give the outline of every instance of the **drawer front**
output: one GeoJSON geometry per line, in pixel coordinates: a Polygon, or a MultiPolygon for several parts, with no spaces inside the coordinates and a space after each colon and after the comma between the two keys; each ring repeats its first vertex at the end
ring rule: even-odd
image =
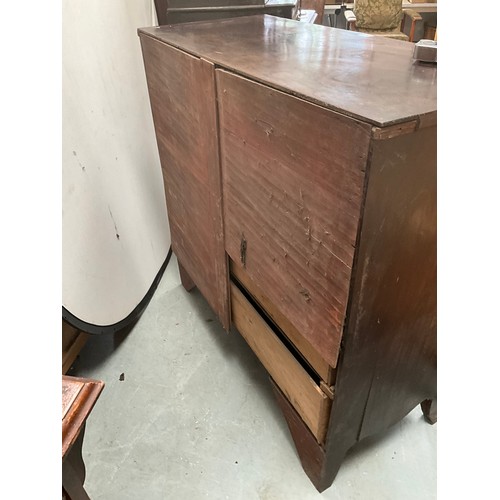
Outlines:
{"type": "Polygon", "coordinates": [[[318,353],[314,348],[294,327],[286,317],[281,314],[276,306],[269,300],[267,296],[250,278],[243,267],[230,259],[229,265],[231,278],[242,286],[246,292],[258,306],[262,311],[276,326],[279,330],[293,346],[300,356],[328,386],[334,384],[335,371],[318,353]]]}
{"type": "Polygon", "coordinates": [[[233,324],[241,334],[259,359],[269,374],[296,410],[319,443],[324,442],[331,408],[331,400],[320,388],[286,347],[234,283],[231,283],[231,303],[233,324]]]}
{"type": "Polygon", "coordinates": [[[269,299],[329,365],[336,367],[347,305],[353,260],[363,195],[364,179],[371,129],[368,125],[249,80],[221,70],[216,70],[216,81],[219,107],[220,145],[223,184],[225,248],[232,260],[239,263],[269,299]]]}

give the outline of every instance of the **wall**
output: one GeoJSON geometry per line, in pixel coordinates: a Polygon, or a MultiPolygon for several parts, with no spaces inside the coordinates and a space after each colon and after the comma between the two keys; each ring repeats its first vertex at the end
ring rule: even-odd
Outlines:
{"type": "Polygon", "coordinates": [[[109,325],[119,322],[129,315],[145,296],[166,257],[170,243],[162,179],[150,108],[137,28],[157,24],[153,0],[63,0],[62,5],[62,111],[63,144],[62,153],[62,282],[63,306],[80,320],[97,325],[109,325]]]}

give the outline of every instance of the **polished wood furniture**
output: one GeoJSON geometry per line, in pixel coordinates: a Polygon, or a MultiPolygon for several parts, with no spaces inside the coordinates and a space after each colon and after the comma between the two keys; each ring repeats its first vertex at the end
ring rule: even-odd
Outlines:
{"type": "Polygon", "coordinates": [[[436,385],[436,67],[417,64],[412,59],[413,46],[405,42],[267,16],[255,16],[228,20],[140,29],[139,33],[164,180],[173,249],[178,258],[181,280],[187,290],[197,286],[228,331],[232,326],[243,336],[268,371],[306,473],[320,492],[331,484],[348,449],[365,437],[378,433],[397,422],[420,403],[429,420],[435,421],[436,385]]]}
{"type": "Polygon", "coordinates": [[[298,0],[155,0],[155,8],[159,25],[193,22],[205,20],[211,20],[244,16],[263,14],[273,15],[291,19],[296,17],[298,0]]]}
{"type": "Polygon", "coordinates": [[[62,375],[62,492],[63,500],[88,500],[89,498],[84,488],[85,474],[85,467],[82,455],[82,447],[85,429],[85,423],[104,386],[103,382],[95,380],[62,375]]]}
{"type": "Polygon", "coordinates": [[[66,321],[62,320],[62,374],[66,374],[69,370],[79,354],[88,339],[88,334],[77,329],[68,324],[66,321]]]}

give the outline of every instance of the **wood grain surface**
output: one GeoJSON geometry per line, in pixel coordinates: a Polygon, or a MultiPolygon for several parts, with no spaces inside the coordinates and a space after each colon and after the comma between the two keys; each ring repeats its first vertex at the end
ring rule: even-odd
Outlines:
{"type": "Polygon", "coordinates": [[[331,367],[311,344],[307,340],[290,322],[287,317],[282,314],[277,307],[257,285],[249,276],[240,264],[230,260],[230,268],[231,274],[245,289],[278,327],[317,374],[328,384],[333,383],[334,375],[335,371],[331,367]]]}
{"type": "Polygon", "coordinates": [[[104,387],[104,382],[97,380],[62,375],[62,458],[64,459],[81,432],[86,420],[104,387]]]}
{"type": "Polygon", "coordinates": [[[222,200],[218,150],[218,139],[216,113],[214,71],[213,65],[207,61],[193,57],[147,36],[142,36],[141,40],[152,111],[164,182],[173,250],[182,266],[197,286],[219,318],[224,328],[229,329],[229,311],[228,270],[224,246],[222,215],[222,200]]]}
{"type": "Polygon", "coordinates": [[[370,356],[373,372],[366,409],[359,439],[380,431],[381,423],[398,421],[423,400],[436,398],[437,352],[436,348],[437,272],[437,188],[436,181],[437,135],[435,126],[385,141],[374,141],[359,257],[361,265],[360,286],[357,304],[350,335],[359,335],[364,332],[365,345],[357,348],[357,357],[362,352],[370,356]]]}
{"type": "Polygon", "coordinates": [[[161,116],[155,117],[158,132],[166,122],[164,132],[157,135],[163,165],[179,173],[169,194],[186,224],[193,217],[185,207],[197,202],[197,234],[191,234],[186,226],[176,232],[181,264],[199,287],[205,282],[220,283],[207,291],[213,310],[225,312],[224,304],[216,303],[216,294],[227,305],[227,269],[224,247],[234,263],[233,274],[252,284],[254,297],[277,324],[285,317],[291,342],[318,372],[324,373],[314,354],[335,370],[335,385],[323,384],[272,326],[251,305],[252,298],[232,286],[233,321],[280,388],[278,397],[306,472],[320,492],[331,485],[348,450],[359,440],[389,428],[420,403],[428,421],[435,422],[437,409],[436,370],[436,201],[437,99],[436,67],[413,62],[411,43],[264,16],[247,17],[139,30],[152,66],[147,66],[152,100],[161,116]],[[214,159],[195,170],[197,145],[186,142],[190,125],[202,139],[204,155],[214,159]],[[208,123],[200,119],[189,104],[179,107],[185,96],[194,101],[202,94],[204,103],[210,102],[208,123]],[[310,381],[332,407],[310,400],[310,381]],[[223,207],[206,202],[206,188],[224,198],[223,207]],[[168,45],[169,54],[177,54],[175,46],[190,54],[164,59],[162,53],[168,45]],[[220,161],[205,133],[219,141],[220,161]],[[221,178],[216,182],[207,179],[209,164],[221,178]],[[207,213],[215,214],[217,223],[208,230],[207,213]],[[185,138],[173,148],[168,135],[185,138]],[[224,238],[217,230],[224,214],[224,238]],[[177,152],[171,158],[165,149],[177,152]]]}
{"type": "Polygon", "coordinates": [[[316,25],[270,16],[250,16],[241,18],[140,29],[140,33],[151,36],[211,61],[224,68],[237,70],[240,74],[345,114],[362,119],[379,126],[385,126],[410,120],[422,114],[436,111],[437,101],[437,65],[426,65],[415,62],[412,57],[414,45],[408,42],[316,25]]]}
{"type": "Polygon", "coordinates": [[[307,474],[314,484],[319,484],[324,476],[324,469],[326,462],[326,454],[323,446],[319,445],[315,438],[303,421],[297,411],[290,403],[278,386],[271,377],[271,381],[277,401],[282,411],[295,444],[304,470],[307,474]]]}
{"type": "Polygon", "coordinates": [[[268,372],[289,400],[315,437],[321,443],[325,437],[331,403],[331,401],[309,376],[299,363],[267,325],[237,287],[231,283],[232,314],[234,325],[250,346],[268,372]]]}
{"type": "Polygon", "coordinates": [[[366,164],[371,130],[370,126],[224,71],[216,70],[219,111],[226,250],[232,260],[242,264],[241,245],[245,240],[245,271],[275,306],[331,366],[335,367],[340,346],[351,277],[351,271],[360,215],[366,164]]]}
{"type": "Polygon", "coordinates": [[[436,399],[437,352],[436,347],[436,157],[436,126],[389,139],[373,141],[368,187],[355,269],[352,299],[344,336],[345,344],[338,369],[329,428],[326,443],[327,461],[321,478],[316,485],[320,491],[331,484],[348,449],[360,439],[383,431],[397,422],[423,401],[436,399]]]}

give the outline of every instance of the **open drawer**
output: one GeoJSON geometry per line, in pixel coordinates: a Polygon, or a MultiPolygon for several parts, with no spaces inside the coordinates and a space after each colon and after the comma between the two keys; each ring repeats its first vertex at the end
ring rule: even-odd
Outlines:
{"type": "Polygon", "coordinates": [[[326,436],[333,394],[327,395],[299,361],[286,346],[267,318],[263,317],[254,306],[251,296],[247,293],[242,285],[236,281],[232,279],[231,289],[232,322],[262,363],[269,374],[295,409],[319,443],[323,443],[326,436]]]}

